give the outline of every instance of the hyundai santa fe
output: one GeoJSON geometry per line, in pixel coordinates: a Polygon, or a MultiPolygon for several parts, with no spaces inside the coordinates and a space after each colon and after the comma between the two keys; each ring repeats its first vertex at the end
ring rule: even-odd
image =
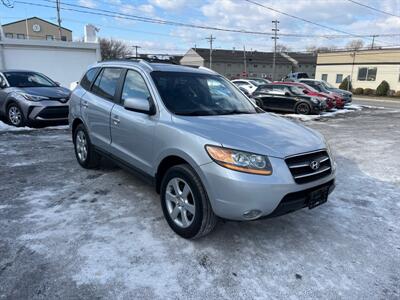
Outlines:
{"type": "Polygon", "coordinates": [[[278,216],[303,208],[313,208],[327,201],[328,195],[335,187],[335,164],[328,145],[322,135],[317,132],[275,115],[267,113],[255,105],[236,87],[222,76],[206,68],[196,68],[136,60],[103,62],[90,67],[71,95],[69,117],[76,157],[82,168],[93,168],[98,166],[101,156],[109,157],[120,165],[152,181],[160,196],[162,209],[167,222],[176,233],[185,238],[197,238],[211,232],[219,218],[242,221],[278,216]]]}

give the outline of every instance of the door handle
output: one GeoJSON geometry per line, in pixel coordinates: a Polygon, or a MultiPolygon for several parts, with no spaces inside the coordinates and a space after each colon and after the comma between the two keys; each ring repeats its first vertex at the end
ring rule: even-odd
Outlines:
{"type": "Polygon", "coordinates": [[[112,117],[112,121],[114,125],[118,125],[120,122],[119,116],[115,115],[112,117]]]}
{"type": "Polygon", "coordinates": [[[88,106],[89,106],[87,101],[82,101],[82,105],[84,108],[88,108],[88,106]]]}

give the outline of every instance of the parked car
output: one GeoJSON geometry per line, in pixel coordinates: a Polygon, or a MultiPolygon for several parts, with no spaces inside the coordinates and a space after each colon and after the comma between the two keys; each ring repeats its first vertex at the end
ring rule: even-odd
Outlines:
{"type": "Polygon", "coordinates": [[[303,83],[299,82],[274,82],[274,84],[286,85],[290,85],[299,87],[302,91],[305,94],[309,96],[315,97],[319,97],[326,100],[327,108],[329,110],[335,108],[343,108],[344,104],[339,102],[339,104],[336,104],[336,100],[334,96],[327,93],[318,92],[318,91],[307,85],[303,83]]]}
{"type": "Polygon", "coordinates": [[[13,70],[0,72],[0,114],[4,116],[9,123],[14,126],[19,127],[29,125],[40,124],[51,122],[64,123],[68,123],[68,102],[70,94],[69,90],[60,86],[60,85],[41,73],[31,71],[13,70]]]}
{"type": "Polygon", "coordinates": [[[283,81],[298,81],[299,79],[306,78],[310,78],[307,73],[303,72],[293,72],[295,73],[290,73],[283,78],[283,81]]]}
{"type": "Polygon", "coordinates": [[[262,85],[258,87],[252,95],[258,106],[265,110],[276,111],[293,112],[299,114],[318,114],[326,109],[326,98],[309,96],[303,93],[302,89],[293,85],[277,84],[270,84],[268,85],[262,85]]]}
{"type": "Polygon", "coordinates": [[[230,81],[235,84],[235,85],[244,89],[251,95],[256,89],[260,84],[253,80],[247,79],[236,79],[230,81]]]}
{"type": "Polygon", "coordinates": [[[245,79],[251,80],[255,82],[260,85],[263,84],[267,84],[271,83],[271,81],[265,78],[252,77],[248,77],[245,79]]]}
{"type": "Polygon", "coordinates": [[[160,194],[162,210],[169,225],[176,233],[185,238],[197,238],[210,232],[216,224],[218,218],[244,221],[282,215],[305,207],[313,208],[327,201],[328,195],[335,187],[335,163],[327,143],[321,134],[288,120],[265,112],[251,103],[233,84],[217,73],[208,69],[152,63],[140,60],[131,62],[113,61],[98,63],[90,68],[72,93],[70,104],[70,124],[77,161],[84,169],[98,166],[101,155],[108,157],[130,170],[134,170],[155,184],[156,191],[160,194]]]}
{"type": "Polygon", "coordinates": [[[352,102],[352,93],[347,91],[336,88],[331,85],[325,81],[321,80],[309,79],[301,79],[300,82],[304,83],[310,86],[319,91],[326,92],[326,91],[331,92],[337,94],[342,98],[346,105],[347,104],[352,102]]]}

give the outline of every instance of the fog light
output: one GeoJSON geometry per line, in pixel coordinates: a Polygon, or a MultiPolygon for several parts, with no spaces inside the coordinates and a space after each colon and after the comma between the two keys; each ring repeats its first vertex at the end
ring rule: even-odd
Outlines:
{"type": "Polygon", "coordinates": [[[253,219],[257,218],[261,215],[261,211],[259,210],[251,210],[247,211],[243,213],[243,217],[247,219],[253,219]]]}

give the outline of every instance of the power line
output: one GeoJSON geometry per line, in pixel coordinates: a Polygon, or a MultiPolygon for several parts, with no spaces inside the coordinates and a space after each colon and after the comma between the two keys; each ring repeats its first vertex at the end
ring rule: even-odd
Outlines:
{"type": "Polygon", "coordinates": [[[346,0],[348,1],[355,4],[372,10],[377,12],[391,16],[393,16],[399,18],[400,18],[400,15],[393,14],[389,12],[381,10],[371,6],[361,3],[357,1],[351,0],[346,0]]]}
{"type": "MultiPolygon", "coordinates": [[[[262,35],[273,35],[272,33],[259,31],[252,31],[241,29],[232,29],[210,26],[199,25],[188,23],[178,22],[153,18],[145,17],[113,11],[88,7],[75,4],[63,3],[62,10],[72,11],[87,14],[117,18],[162,25],[168,25],[173,26],[194,28],[198,29],[220,31],[243,34],[262,35]]],[[[332,38],[348,38],[350,34],[342,35],[314,35],[308,34],[286,33],[282,33],[279,35],[283,36],[301,38],[309,37],[332,38]]],[[[15,1],[15,3],[39,7],[54,8],[54,6],[44,4],[34,3],[23,1],[15,1]]],[[[366,35],[352,35],[361,38],[371,38],[371,34],[366,35]]],[[[396,36],[400,36],[400,33],[390,33],[392,34],[381,35],[391,37],[396,36]]],[[[54,0],[40,0],[54,4],[54,0]]]]}
{"type": "Polygon", "coordinates": [[[373,35],[364,36],[362,35],[355,34],[338,29],[328,26],[312,21],[293,15],[290,14],[276,9],[262,4],[258,2],[251,0],[243,0],[245,1],[253,4],[275,12],[295,19],[300,20],[307,23],[323,28],[342,33],[346,34],[353,37],[362,38],[372,38],[373,35]]]}

